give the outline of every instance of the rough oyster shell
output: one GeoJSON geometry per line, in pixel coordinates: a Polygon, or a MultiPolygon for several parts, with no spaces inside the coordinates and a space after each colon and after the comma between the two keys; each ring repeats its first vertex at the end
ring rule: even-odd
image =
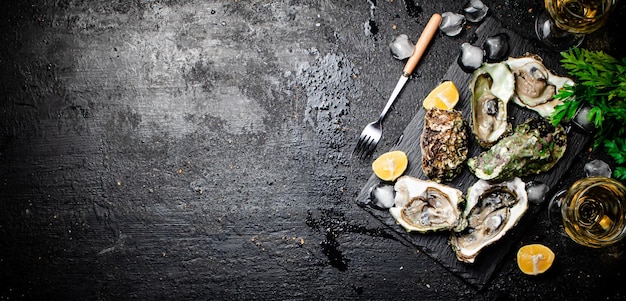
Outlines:
{"type": "Polygon", "coordinates": [[[511,130],[511,126],[507,119],[507,104],[514,94],[515,84],[515,77],[506,64],[498,63],[489,64],[485,63],[481,67],[474,71],[469,83],[469,88],[472,94],[471,103],[470,127],[478,142],[482,147],[487,148],[492,145],[511,130]]]}
{"type": "Polygon", "coordinates": [[[394,187],[396,192],[394,201],[396,205],[388,210],[399,224],[409,231],[425,232],[443,230],[448,230],[456,228],[460,223],[461,210],[458,208],[463,199],[461,191],[455,188],[432,181],[428,180],[423,180],[409,176],[402,176],[396,182],[394,187]]]}
{"type": "Polygon", "coordinates": [[[425,115],[424,128],[421,137],[420,142],[422,158],[422,168],[426,177],[437,182],[450,181],[459,174],[467,157],[468,149],[467,129],[461,112],[454,110],[442,110],[434,108],[427,111],[425,115]]]}
{"type": "Polygon", "coordinates": [[[567,134],[561,125],[554,127],[546,118],[532,118],[517,126],[513,134],[502,139],[490,149],[473,158],[467,159],[467,164],[470,169],[478,178],[488,180],[500,180],[540,173],[548,170],[554,166],[564,154],[567,144],[567,134]]]}
{"type": "Polygon", "coordinates": [[[458,259],[464,262],[473,263],[480,252],[487,246],[497,241],[505,235],[510,229],[514,227],[528,208],[528,200],[524,182],[518,177],[510,181],[493,184],[484,180],[479,180],[468,189],[466,208],[463,213],[463,221],[465,228],[462,232],[452,234],[450,238],[450,244],[458,259]]]}
{"type": "Polygon", "coordinates": [[[572,79],[558,76],[549,71],[544,65],[540,56],[530,54],[525,56],[517,58],[509,58],[505,63],[509,66],[515,77],[515,94],[512,100],[517,104],[535,111],[543,117],[549,117],[556,106],[562,103],[562,100],[552,98],[556,93],[566,85],[573,86],[574,82],[572,79]]]}

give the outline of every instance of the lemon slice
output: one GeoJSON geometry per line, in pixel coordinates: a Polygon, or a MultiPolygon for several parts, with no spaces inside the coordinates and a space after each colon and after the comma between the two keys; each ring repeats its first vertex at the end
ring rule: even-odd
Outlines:
{"type": "Polygon", "coordinates": [[[547,247],[543,245],[539,244],[531,244],[522,247],[518,250],[517,257],[517,262],[518,266],[522,272],[528,275],[537,275],[545,272],[551,267],[555,257],[555,254],[547,247]]]}
{"type": "Polygon", "coordinates": [[[403,174],[406,169],[408,165],[408,157],[404,152],[400,151],[392,151],[383,154],[376,159],[372,164],[372,168],[374,172],[381,180],[388,181],[393,181],[403,174]]]}
{"type": "Polygon", "coordinates": [[[423,105],[425,109],[429,110],[435,107],[441,109],[445,110],[449,110],[453,108],[457,103],[459,99],[459,93],[455,85],[452,81],[445,81],[440,84],[427,95],[423,102],[423,105]]]}

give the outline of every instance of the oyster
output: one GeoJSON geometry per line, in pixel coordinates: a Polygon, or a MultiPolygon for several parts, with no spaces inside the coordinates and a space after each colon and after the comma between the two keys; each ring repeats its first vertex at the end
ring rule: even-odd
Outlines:
{"type": "Polygon", "coordinates": [[[478,254],[487,246],[497,241],[516,225],[528,207],[528,201],[524,182],[518,177],[510,181],[493,184],[484,180],[479,180],[468,189],[467,198],[467,206],[463,213],[463,220],[466,227],[462,232],[452,233],[450,240],[450,244],[458,259],[464,262],[473,263],[478,254]]]}
{"type": "Polygon", "coordinates": [[[563,102],[552,97],[566,85],[573,86],[574,82],[570,78],[557,76],[551,72],[544,66],[540,57],[536,55],[528,55],[517,58],[509,58],[506,63],[512,71],[515,77],[515,94],[512,100],[517,104],[535,111],[543,117],[549,117],[556,106],[563,102]]]}
{"type": "Polygon", "coordinates": [[[409,176],[402,176],[396,182],[394,187],[396,192],[394,201],[396,205],[388,210],[399,224],[409,231],[423,232],[455,229],[460,223],[461,210],[459,208],[459,204],[463,199],[461,191],[455,188],[441,184],[428,180],[423,180],[409,176]]]}
{"type": "Polygon", "coordinates": [[[469,158],[466,163],[470,169],[478,178],[488,180],[500,180],[540,173],[548,170],[554,166],[565,153],[567,142],[567,135],[562,126],[553,126],[546,118],[538,118],[530,119],[516,127],[513,134],[502,139],[490,149],[481,153],[477,157],[469,158]]]}
{"type": "Polygon", "coordinates": [[[421,136],[422,169],[428,178],[437,182],[448,181],[452,180],[460,172],[467,157],[468,149],[468,143],[466,126],[461,112],[454,110],[443,110],[434,108],[427,111],[425,115],[424,129],[421,136]]]}
{"type": "Polygon", "coordinates": [[[492,146],[492,145],[511,130],[511,126],[507,119],[507,107],[508,101],[514,96],[515,82],[514,75],[506,65],[501,63],[485,63],[473,73],[469,83],[469,88],[472,94],[471,103],[471,107],[470,124],[472,131],[480,145],[485,148],[492,146]]]}

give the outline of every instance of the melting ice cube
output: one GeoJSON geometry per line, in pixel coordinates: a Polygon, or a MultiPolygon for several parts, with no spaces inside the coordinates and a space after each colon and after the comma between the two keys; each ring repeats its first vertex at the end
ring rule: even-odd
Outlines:
{"type": "Polygon", "coordinates": [[[445,12],[441,15],[442,19],[439,28],[444,33],[449,36],[456,36],[462,31],[464,26],[466,22],[466,19],[464,15],[459,14],[451,12],[445,12]]]}
{"type": "Polygon", "coordinates": [[[484,56],[484,52],[480,47],[474,46],[466,42],[461,45],[461,53],[459,57],[458,61],[463,70],[467,72],[471,72],[481,66],[483,62],[484,56]]]}
{"type": "Polygon", "coordinates": [[[509,51],[509,36],[505,33],[501,33],[488,37],[483,44],[483,47],[487,61],[492,62],[499,61],[503,59],[508,55],[509,51]]]}
{"type": "Polygon", "coordinates": [[[585,164],[584,168],[585,174],[586,172],[587,177],[596,176],[598,176],[611,177],[612,171],[609,165],[605,162],[601,160],[595,159],[585,164]]]}
{"type": "Polygon", "coordinates": [[[531,181],[531,182],[527,183],[526,186],[526,190],[528,198],[528,201],[534,204],[540,204],[545,201],[545,199],[546,195],[549,190],[549,189],[548,185],[544,183],[531,181]]]}
{"type": "Polygon", "coordinates": [[[480,0],[470,0],[465,7],[464,10],[467,21],[476,23],[482,21],[488,13],[488,7],[480,0]]]}
{"type": "Polygon", "coordinates": [[[395,59],[401,60],[405,59],[411,56],[414,50],[414,46],[409,40],[407,34],[401,34],[394,39],[389,45],[390,50],[393,55],[395,59]]]}

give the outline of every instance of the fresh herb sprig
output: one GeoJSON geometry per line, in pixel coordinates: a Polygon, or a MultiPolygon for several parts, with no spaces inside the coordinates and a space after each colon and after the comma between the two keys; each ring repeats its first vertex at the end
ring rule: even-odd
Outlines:
{"type": "Polygon", "coordinates": [[[621,180],[626,180],[626,58],[619,60],[603,52],[596,52],[578,48],[573,48],[568,51],[561,53],[562,58],[561,62],[563,67],[579,81],[573,86],[567,86],[558,93],[555,98],[562,100],[563,104],[557,106],[551,116],[551,121],[555,125],[565,120],[572,120],[580,106],[587,104],[591,107],[588,116],[588,121],[592,122],[597,130],[594,136],[594,148],[603,147],[604,151],[614,159],[617,165],[612,176],[621,180]]]}

